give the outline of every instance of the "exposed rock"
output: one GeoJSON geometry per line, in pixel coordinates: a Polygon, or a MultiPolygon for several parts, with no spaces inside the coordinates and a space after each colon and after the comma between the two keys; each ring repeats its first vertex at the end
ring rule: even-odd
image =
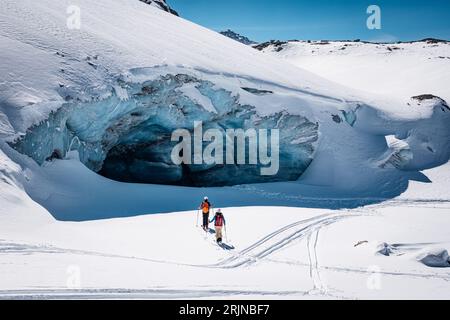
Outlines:
{"type": "Polygon", "coordinates": [[[443,107],[450,111],[450,107],[447,105],[446,101],[439,97],[431,94],[421,94],[423,95],[414,96],[411,98],[417,100],[420,102],[427,100],[436,100],[440,102],[443,107]]]}
{"type": "Polygon", "coordinates": [[[357,247],[364,244],[367,244],[369,242],[366,240],[362,240],[364,241],[360,241],[353,246],[356,247],[357,247]]]}
{"type": "Polygon", "coordinates": [[[247,37],[239,34],[229,29],[225,31],[222,31],[219,33],[227,37],[244,44],[247,45],[253,45],[258,43],[256,42],[251,40],[247,37]]]}
{"type": "Polygon", "coordinates": [[[270,46],[274,46],[275,51],[277,51],[278,52],[283,50],[283,46],[289,42],[284,41],[272,40],[271,41],[259,44],[259,45],[254,46],[254,48],[261,51],[265,49],[270,46]]]}
{"type": "Polygon", "coordinates": [[[337,123],[338,123],[338,124],[342,122],[342,120],[340,116],[338,115],[332,115],[332,120],[337,123]]]}
{"type": "Polygon", "coordinates": [[[447,43],[449,42],[446,40],[431,38],[426,38],[421,40],[419,40],[425,42],[429,44],[447,43]]]}
{"type": "Polygon", "coordinates": [[[138,0],[140,1],[153,6],[160,8],[160,9],[175,15],[178,16],[179,16],[178,12],[174,10],[167,4],[166,0],[138,0]]]}
{"type": "Polygon", "coordinates": [[[386,243],[381,243],[377,248],[377,253],[378,253],[385,256],[390,256],[395,250],[396,249],[392,246],[386,243]]]}
{"type": "Polygon", "coordinates": [[[260,95],[273,94],[273,91],[267,90],[262,90],[254,88],[244,87],[241,88],[246,91],[256,95],[260,95]]]}
{"type": "Polygon", "coordinates": [[[450,267],[450,259],[448,253],[448,251],[444,249],[434,249],[436,250],[428,251],[423,253],[418,257],[418,261],[422,262],[425,265],[430,267],[441,268],[450,267]]]}

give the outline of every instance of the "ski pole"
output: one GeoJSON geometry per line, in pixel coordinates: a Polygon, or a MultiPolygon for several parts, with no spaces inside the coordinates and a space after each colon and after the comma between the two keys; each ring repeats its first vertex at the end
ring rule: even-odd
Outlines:
{"type": "Polygon", "coordinates": [[[199,219],[199,208],[197,211],[196,223],[196,227],[198,227],[199,219]]]}
{"type": "MultiPolygon", "coordinates": [[[[214,209],[211,205],[211,211],[213,218],[215,214],[214,212],[214,209]]],[[[210,221],[209,223],[209,217],[210,217],[208,214],[208,224],[207,228],[209,232],[209,225],[210,221]]]]}
{"type": "Polygon", "coordinates": [[[224,224],[225,238],[226,242],[228,242],[227,231],[226,224],[224,224]]]}

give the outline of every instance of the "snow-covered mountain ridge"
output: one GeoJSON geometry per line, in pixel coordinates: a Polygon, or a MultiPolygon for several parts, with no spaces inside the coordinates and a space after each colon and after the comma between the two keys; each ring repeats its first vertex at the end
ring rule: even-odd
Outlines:
{"type": "Polygon", "coordinates": [[[406,99],[418,93],[436,95],[447,101],[450,99],[450,91],[446,85],[450,80],[450,42],[443,40],[429,38],[411,42],[385,43],[374,43],[358,41],[271,41],[255,47],[271,56],[278,57],[285,61],[353,88],[370,92],[376,94],[406,99]]]}
{"type": "Polygon", "coordinates": [[[255,45],[256,43],[248,38],[248,37],[242,35],[235,32],[230,29],[229,29],[225,31],[222,31],[219,33],[230,38],[246,45],[255,45]]]}

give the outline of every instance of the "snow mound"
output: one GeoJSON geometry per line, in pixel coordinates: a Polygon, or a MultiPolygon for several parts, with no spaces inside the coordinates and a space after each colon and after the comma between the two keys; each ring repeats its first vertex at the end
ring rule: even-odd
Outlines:
{"type": "Polygon", "coordinates": [[[425,265],[431,267],[439,268],[450,267],[450,260],[448,252],[446,249],[438,248],[434,249],[432,249],[425,251],[418,256],[417,259],[419,261],[425,265]]]}
{"type": "Polygon", "coordinates": [[[389,256],[393,254],[396,250],[395,247],[392,246],[387,243],[382,243],[377,246],[377,253],[385,256],[389,256]]]}

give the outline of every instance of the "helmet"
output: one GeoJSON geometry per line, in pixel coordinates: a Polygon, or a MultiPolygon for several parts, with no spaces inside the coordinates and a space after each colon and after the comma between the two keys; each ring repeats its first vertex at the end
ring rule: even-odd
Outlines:
{"type": "Polygon", "coordinates": [[[222,213],[221,209],[218,209],[216,212],[216,213],[221,214],[222,213]]]}
{"type": "Polygon", "coordinates": [[[208,200],[208,197],[206,196],[205,195],[204,200],[208,200]]]}

